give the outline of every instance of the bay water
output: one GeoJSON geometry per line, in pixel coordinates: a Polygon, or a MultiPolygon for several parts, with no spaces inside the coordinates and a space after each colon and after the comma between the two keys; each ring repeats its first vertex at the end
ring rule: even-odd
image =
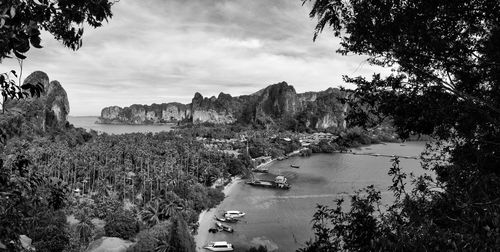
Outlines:
{"type": "Polygon", "coordinates": [[[138,133],[146,133],[150,132],[153,133],[157,133],[163,131],[170,131],[176,124],[171,123],[167,124],[155,125],[128,125],[106,124],[96,124],[96,121],[98,121],[98,116],[69,116],[68,121],[76,127],[80,127],[89,130],[94,130],[100,133],[115,134],[138,133]]]}
{"type": "MultiPolygon", "coordinates": [[[[255,174],[258,179],[273,179],[278,175],[284,175],[292,186],[290,190],[283,190],[255,187],[246,184],[244,180],[237,180],[230,188],[223,202],[215,208],[204,212],[201,216],[198,232],[195,236],[198,251],[207,251],[202,248],[210,241],[228,241],[236,247],[235,251],[244,251],[252,246],[264,245],[271,251],[291,252],[303,246],[307,240],[313,237],[313,233],[311,221],[317,204],[334,206],[336,199],[344,198],[348,207],[351,195],[356,191],[371,185],[382,192],[383,204],[388,204],[392,201],[391,192],[387,189],[391,184],[391,178],[387,173],[392,164],[391,156],[402,156],[400,166],[404,172],[419,175],[424,173],[418,157],[425,147],[425,142],[408,142],[403,144],[397,143],[389,143],[373,145],[352,149],[352,153],[315,154],[309,157],[293,157],[280,161],[275,161],[268,165],[269,174],[255,174]],[[239,223],[229,225],[235,229],[234,233],[219,232],[210,234],[207,229],[215,227],[215,215],[221,217],[226,210],[239,210],[246,213],[239,223]],[[299,168],[294,168],[290,165],[299,166],[299,168]]],[[[98,119],[95,115],[83,117],[69,117],[68,121],[76,127],[95,130],[100,133],[116,134],[170,131],[175,124],[157,125],[127,125],[95,124],[98,119]]]]}
{"type": "Polygon", "coordinates": [[[239,180],[232,185],[224,201],[216,208],[202,214],[198,233],[195,237],[198,251],[204,251],[203,246],[211,241],[227,241],[235,246],[235,251],[244,251],[252,246],[264,245],[271,251],[293,252],[304,245],[306,241],[313,237],[313,233],[311,221],[317,204],[335,206],[335,199],[344,198],[346,202],[345,206],[349,207],[351,195],[356,191],[370,185],[381,191],[383,204],[389,204],[392,200],[392,192],[387,190],[391,183],[391,177],[387,175],[388,171],[392,164],[390,155],[409,157],[401,159],[400,166],[403,172],[419,175],[424,173],[418,157],[425,147],[425,142],[410,142],[404,144],[396,143],[378,144],[351,150],[358,155],[341,153],[327,154],[315,154],[310,157],[294,157],[281,161],[275,161],[268,166],[270,174],[256,174],[261,178],[272,179],[278,175],[284,175],[292,186],[290,190],[284,190],[256,187],[246,184],[244,180],[239,180]],[[226,210],[239,210],[246,213],[239,223],[229,225],[234,228],[234,233],[219,232],[210,234],[207,229],[215,227],[214,215],[221,217],[226,210]],[[291,165],[301,167],[295,169],[291,165]]]}

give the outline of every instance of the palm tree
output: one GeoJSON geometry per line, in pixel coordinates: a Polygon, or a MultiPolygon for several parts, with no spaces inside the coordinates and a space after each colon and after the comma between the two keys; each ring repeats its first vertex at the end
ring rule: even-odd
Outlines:
{"type": "Polygon", "coordinates": [[[169,239],[168,234],[165,234],[162,239],[158,239],[158,245],[155,249],[155,252],[172,252],[173,250],[173,248],[168,242],[169,239]]]}
{"type": "Polygon", "coordinates": [[[92,235],[92,223],[88,221],[81,221],[81,222],[77,224],[77,231],[79,238],[80,243],[83,244],[88,244],[92,235]]]}
{"type": "Polygon", "coordinates": [[[165,212],[164,212],[167,219],[171,218],[180,214],[180,213],[184,208],[184,204],[180,202],[172,201],[169,202],[169,203],[165,205],[165,212]]]}
{"type": "Polygon", "coordinates": [[[141,212],[141,220],[145,222],[151,227],[159,223],[163,218],[163,217],[166,213],[166,209],[164,208],[162,203],[157,199],[149,202],[146,206],[141,212]]]}

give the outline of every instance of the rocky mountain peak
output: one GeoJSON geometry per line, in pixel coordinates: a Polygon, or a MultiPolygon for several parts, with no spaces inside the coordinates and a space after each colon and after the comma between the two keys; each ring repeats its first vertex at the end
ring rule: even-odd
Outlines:
{"type": "Polygon", "coordinates": [[[70,111],[70,108],[67,94],[60,82],[55,80],[51,81],[46,73],[41,71],[35,71],[26,77],[23,84],[36,84],[41,83],[44,87],[44,91],[40,97],[35,97],[26,99],[9,101],[6,105],[7,110],[16,110],[21,112],[34,127],[39,130],[56,130],[64,128],[67,122],[67,117],[70,111]]]}
{"type": "MultiPolygon", "coordinates": [[[[233,123],[237,121],[244,123],[265,122],[278,122],[285,118],[297,118],[301,116],[311,127],[324,128],[344,125],[344,111],[337,106],[330,106],[337,103],[337,94],[334,89],[318,92],[309,92],[298,95],[294,87],[283,81],[269,86],[250,95],[244,95],[236,97],[220,92],[217,97],[213,96],[209,98],[205,97],[199,92],[195,93],[191,104],[186,105],[169,103],[162,113],[156,112],[156,106],[139,105],[142,107],[133,106],[120,109],[112,107],[104,108],[101,117],[101,123],[125,123],[140,124],[159,121],[176,122],[180,119],[196,123],[206,122],[222,124],[233,123]],[[310,111],[304,114],[306,110],[310,111]]],[[[158,107],[165,107],[163,104],[158,107]]]]}

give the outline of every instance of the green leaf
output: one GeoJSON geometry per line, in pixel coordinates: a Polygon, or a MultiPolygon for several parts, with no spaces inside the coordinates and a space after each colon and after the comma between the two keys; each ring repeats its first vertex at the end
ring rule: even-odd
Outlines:
{"type": "Polygon", "coordinates": [[[34,87],[32,84],[28,83],[27,84],[23,84],[21,87],[21,88],[26,90],[27,89],[35,88],[34,87]]]}
{"type": "Polygon", "coordinates": [[[16,57],[22,60],[26,59],[26,56],[20,53],[15,50],[13,50],[14,53],[16,57]]]}
{"type": "Polygon", "coordinates": [[[30,42],[32,46],[39,49],[44,48],[40,45],[41,41],[41,40],[39,36],[34,36],[30,37],[30,42]]]}

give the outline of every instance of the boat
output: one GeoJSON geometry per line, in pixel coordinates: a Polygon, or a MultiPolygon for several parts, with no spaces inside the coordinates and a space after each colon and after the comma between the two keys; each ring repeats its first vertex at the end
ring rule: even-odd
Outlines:
{"type": "Polygon", "coordinates": [[[291,186],[287,183],[287,179],[283,176],[277,176],[274,181],[270,180],[257,180],[247,181],[246,183],[253,186],[267,187],[271,188],[286,189],[290,189],[291,186]]]}
{"type": "Polygon", "coordinates": [[[251,171],[258,173],[269,173],[268,169],[266,168],[261,168],[259,169],[254,169],[251,171]]]}
{"type": "Polygon", "coordinates": [[[211,242],[206,246],[204,248],[211,251],[234,251],[232,244],[229,243],[225,241],[217,241],[215,242],[211,242]]]}
{"type": "Polygon", "coordinates": [[[225,225],[220,222],[216,222],[216,225],[218,229],[226,232],[232,233],[234,232],[233,228],[227,225],[225,225]]]}
{"type": "Polygon", "coordinates": [[[239,218],[244,216],[245,214],[245,213],[240,211],[234,210],[229,210],[231,211],[227,211],[224,213],[224,217],[226,218],[230,217],[231,218],[239,218]]]}
{"type": "Polygon", "coordinates": [[[300,166],[296,165],[290,165],[290,167],[295,168],[300,168],[300,166]]]}
{"type": "Polygon", "coordinates": [[[215,216],[215,218],[217,221],[222,222],[235,223],[239,221],[238,219],[234,218],[227,216],[229,217],[218,218],[220,217],[215,216]]]}

